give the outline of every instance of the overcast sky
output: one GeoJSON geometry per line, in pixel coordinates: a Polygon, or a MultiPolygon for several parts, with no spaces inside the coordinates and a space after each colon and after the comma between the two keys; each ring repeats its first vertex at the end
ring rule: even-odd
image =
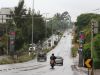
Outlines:
{"type": "MultiPolygon", "coordinates": [[[[100,8],[100,0],[34,0],[34,6],[36,11],[38,11],[38,10],[42,13],[50,13],[48,15],[49,17],[58,12],[61,13],[65,11],[68,11],[71,16],[72,20],[72,21],[76,21],[77,16],[81,14],[82,13],[90,12],[99,13],[100,11],[99,10],[95,11],[92,11],[100,8]]],[[[19,0],[0,0],[0,8],[5,7],[14,7],[18,5],[19,0]]],[[[32,7],[33,0],[25,0],[25,5],[27,8],[32,7]]]]}

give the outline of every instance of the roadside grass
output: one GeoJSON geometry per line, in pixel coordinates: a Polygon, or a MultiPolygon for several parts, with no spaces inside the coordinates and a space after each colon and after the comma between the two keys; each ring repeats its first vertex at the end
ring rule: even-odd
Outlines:
{"type": "Polygon", "coordinates": [[[36,55],[31,54],[29,57],[28,53],[26,53],[24,54],[20,56],[19,55],[15,62],[19,63],[26,62],[33,59],[35,56],[36,55]]]}
{"type": "MultiPolygon", "coordinates": [[[[17,56],[15,56],[11,57],[13,56],[7,56],[7,57],[0,60],[0,65],[7,64],[8,64],[21,63],[29,61],[35,58],[37,56],[33,53],[31,53],[30,57],[28,53],[29,52],[24,52],[26,53],[23,53],[17,56]]],[[[53,49],[54,48],[56,47],[54,45],[53,48],[43,50],[47,53],[53,49]]]]}
{"type": "Polygon", "coordinates": [[[0,60],[0,65],[5,64],[9,64],[13,63],[13,61],[9,55],[7,58],[2,58],[4,59],[0,60]]]}
{"type": "MultiPolygon", "coordinates": [[[[33,53],[31,53],[30,57],[28,52],[20,52],[20,54],[19,52],[17,56],[12,56],[14,57],[10,56],[6,56],[8,57],[2,59],[1,61],[0,59],[0,65],[7,64],[9,64],[20,63],[29,61],[35,58],[37,56],[33,53]]],[[[57,44],[52,47],[48,49],[43,50],[47,53],[56,47],[56,46],[60,40],[63,34],[61,34],[60,37],[59,41],[56,43],[57,44]]]]}
{"type": "Polygon", "coordinates": [[[29,57],[28,53],[29,52],[25,53],[24,54],[17,57],[18,58],[11,57],[13,56],[9,56],[6,58],[2,58],[4,59],[0,60],[0,65],[4,64],[8,64],[19,63],[26,62],[30,60],[34,59],[35,55],[31,54],[29,57]]]}
{"type": "Polygon", "coordinates": [[[71,50],[71,55],[72,57],[76,57],[77,55],[78,49],[78,45],[76,44],[75,43],[71,50]]]}
{"type": "Polygon", "coordinates": [[[78,46],[79,46],[77,41],[76,40],[76,36],[77,36],[74,32],[73,36],[72,45],[73,45],[71,49],[71,55],[72,57],[76,57],[78,52],[78,46]]]}

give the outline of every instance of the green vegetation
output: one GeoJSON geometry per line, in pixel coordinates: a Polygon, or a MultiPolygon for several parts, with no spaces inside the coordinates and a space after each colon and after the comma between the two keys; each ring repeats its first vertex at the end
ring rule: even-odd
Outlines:
{"type": "MultiPolygon", "coordinates": [[[[65,12],[61,14],[58,14],[58,13],[54,15],[54,17],[47,22],[47,28],[45,24],[46,24],[42,15],[42,14],[39,13],[41,12],[32,12],[32,9],[31,8],[27,9],[24,6],[24,0],[22,0],[22,2],[21,0],[15,8],[14,12],[11,12],[11,14],[13,18],[12,20],[8,20],[7,23],[6,23],[3,25],[1,26],[5,26],[5,30],[2,36],[0,36],[0,38],[3,38],[0,41],[0,51],[5,51],[2,53],[7,54],[7,44],[8,42],[8,46],[11,44],[9,44],[10,42],[9,32],[13,30],[14,32],[15,30],[15,44],[14,42],[15,47],[15,51],[13,52],[17,53],[21,52],[20,53],[27,51],[29,46],[27,45],[31,44],[32,40],[32,16],[34,17],[33,20],[34,25],[33,28],[33,36],[34,34],[33,39],[34,39],[33,41],[36,45],[39,41],[43,42],[44,41],[46,36],[49,37],[52,35],[52,31],[55,34],[61,35],[60,34],[59,32],[63,32],[68,26],[66,21],[68,21],[64,19],[66,18],[67,19],[66,15],[68,15],[68,12],[65,12]],[[6,31],[6,27],[7,25],[7,29],[6,31]],[[31,14],[35,13],[34,14],[34,15],[31,14]],[[9,33],[6,33],[7,32],[9,33]]],[[[11,53],[10,48],[10,47],[8,47],[8,52],[9,54],[11,53]]]]}
{"type": "Polygon", "coordinates": [[[28,55],[28,53],[24,53],[23,55],[17,56],[13,58],[14,57],[9,56],[6,58],[2,58],[4,59],[0,60],[0,64],[8,64],[19,63],[26,62],[33,59],[33,58],[36,56],[31,54],[31,56],[28,55]]]}
{"type": "Polygon", "coordinates": [[[26,62],[33,59],[35,56],[31,54],[31,56],[28,55],[28,53],[24,53],[26,54],[19,56],[17,60],[16,61],[16,62],[21,63],[22,62],[26,62]]]}
{"type": "Polygon", "coordinates": [[[74,46],[73,48],[72,46],[71,53],[72,57],[76,57],[77,55],[78,48],[74,46]]]}
{"type": "MultiPolygon", "coordinates": [[[[8,20],[8,22],[1,26],[3,26],[7,26],[7,32],[8,32],[6,35],[6,27],[5,27],[5,31],[4,31],[2,36],[0,36],[0,53],[7,54],[7,44],[8,42],[8,46],[9,46],[10,36],[9,38],[9,33],[13,28],[16,34],[15,37],[15,41],[14,46],[15,44],[15,51],[13,52],[20,54],[24,52],[28,51],[29,44],[31,44],[32,35],[32,12],[30,8],[27,10],[24,6],[24,0],[23,0],[19,2],[18,6],[15,7],[15,11],[13,12],[11,12],[11,14],[13,18],[12,20],[8,20]]],[[[45,39],[45,35],[46,27],[44,19],[42,15],[38,12],[34,12],[34,18],[33,20],[34,24],[33,31],[34,29],[33,33],[34,31],[33,35],[36,35],[34,36],[33,37],[34,41],[33,41],[36,45],[38,42],[39,41],[44,41],[45,39]]],[[[51,28],[47,28],[47,35],[48,37],[51,36],[51,28]]],[[[8,47],[8,51],[9,55],[11,53],[10,48],[10,47],[8,47]]]]}
{"type": "MultiPolygon", "coordinates": [[[[54,15],[51,19],[48,20],[50,21],[45,21],[43,15],[42,17],[42,13],[41,15],[39,10],[39,12],[34,11],[34,13],[31,8],[27,9],[24,4],[24,0],[21,0],[15,8],[16,9],[12,12],[11,10],[11,15],[12,19],[6,21],[8,22],[4,24],[0,24],[0,29],[1,27],[0,32],[0,55],[6,55],[10,56],[14,55],[18,55],[18,60],[14,61],[15,62],[23,62],[31,59],[31,57],[28,57],[27,54],[23,54],[26,52],[28,52],[29,44],[31,44],[32,42],[32,22],[33,22],[33,43],[37,44],[39,43],[39,40],[42,44],[43,42],[44,41],[45,41],[46,36],[47,38],[51,36],[53,34],[51,33],[59,35],[59,39],[63,34],[63,32],[64,32],[67,27],[68,29],[68,24],[67,20],[70,18],[66,15],[68,15],[68,12],[66,11],[61,14],[58,13],[54,15]],[[15,38],[13,40],[14,43],[13,47],[14,45],[14,50],[12,50],[10,49],[11,37],[9,33],[11,32],[15,32],[15,38]],[[34,17],[33,20],[33,21],[32,21],[32,17],[34,17]],[[3,28],[4,28],[2,32],[1,29],[3,28]]],[[[9,62],[7,63],[13,63],[13,59],[7,58],[9,59],[2,59],[4,60],[0,61],[1,63],[4,62],[2,63],[9,62]],[[11,62],[10,61],[11,59],[11,62]]],[[[46,52],[50,51],[51,50],[46,50],[46,52]]],[[[53,49],[55,47],[54,45],[53,49]]]]}
{"type": "Polygon", "coordinates": [[[97,69],[99,68],[100,70],[100,35],[99,33],[96,37],[95,35],[94,42],[94,49],[93,53],[95,54],[93,54],[94,60],[94,68],[98,68],[97,69]]]}
{"type": "Polygon", "coordinates": [[[76,34],[74,32],[73,37],[73,38],[72,42],[73,46],[71,50],[71,55],[72,57],[76,57],[77,56],[78,48],[78,43],[76,41],[76,34]]]}
{"type": "Polygon", "coordinates": [[[67,14],[68,16],[68,12],[66,11],[62,13],[63,14],[57,13],[55,14],[51,20],[50,18],[50,21],[48,23],[48,28],[54,28],[52,29],[54,33],[55,32],[61,31],[59,32],[65,31],[65,29],[69,28],[67,20],[71,17],[69,16],[68,18],[67,14]]]}
{"type": "Polygon", "coordinates": [[[0,60],[0,64],[10,64],[15,62],[9,57],[7,58],[2,58],[4,59],[0,60]]]}
{"type": "Polygon", "coordinates": [[[91,58],[91,23],[90,23],[92,18],[93,19],[94,19],[98,21],[99,25],[99,30],[98,34],[94,34],[93,43],[93,49],[92,54],[93,58],[94,68],[100,68],[100,15],[99,14],[87,13],[85,14],[81,14],[79,17],[78,15],[77,22],[75,23],[77,27],[77,32],[76,30],[77,37],[74,39],[79,39],[79,32],[82,31],[84,32],[85,36],[85,41],[83,49],[83,53],[84,59],[91,58]]]}

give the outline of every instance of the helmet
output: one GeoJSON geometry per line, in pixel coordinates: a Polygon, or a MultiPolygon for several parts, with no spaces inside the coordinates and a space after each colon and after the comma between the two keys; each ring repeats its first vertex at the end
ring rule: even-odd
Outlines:
{"type": "Polygon", "coordinates": [[[54,56],[54,53],[51,54],[54,56]]]}

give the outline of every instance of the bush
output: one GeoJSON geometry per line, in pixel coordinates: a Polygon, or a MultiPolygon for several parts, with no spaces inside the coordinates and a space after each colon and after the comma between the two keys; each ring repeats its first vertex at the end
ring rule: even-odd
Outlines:
{"type": "Polygon", "coordinates": [[[91,51],[90,47],[91,45],[92,44],[88,43],[84,45],[83,52],[84,59],[89,58],[91,58],[91,51]]]}
{"type": "Polygon", "coordinates": [[[29,53],[19,56],[17,62],[21,63],[19,62],[25,62],[30,60],[34,58],[35,57],[32,53],[30,57],[28,54],[29,53]]]}
{"type": "Polygon", "coordinates": [[[98,59],[94,59],[93,62],[94,66],[94,69],[100,69],[100,60],[98,59]]]}
{"type": "Polygon", "coordinates": [[[4,58],[0,61],[0,64],[6,64],[19,63],[26,62],[33,59],[35,56],[36,55],[31,54],[31,56],[28,55],[28,51],[27,53],[22,53],[24,54],[17,57],[19,58],[16,59],[12,57],[4,58]]]}
{"type": "Polygon", "coordinates": [[[12,64],[13,63],[13,59],[12,61],[11,57],[7,58],[2,58],[4,59],[0,60],[0,64],[12,64]]]}
{"type": "Polygon", "coordinates": [[[49,49],[44,49],[44,52],[47,53],[51,50],[49,49]]]}
{"type": "Polygon", "coordinates": [[[77,51],[78,51],[77,47],[72,47],[71,53],[72,57],[76,57],[77,55],[77,51]]]}

